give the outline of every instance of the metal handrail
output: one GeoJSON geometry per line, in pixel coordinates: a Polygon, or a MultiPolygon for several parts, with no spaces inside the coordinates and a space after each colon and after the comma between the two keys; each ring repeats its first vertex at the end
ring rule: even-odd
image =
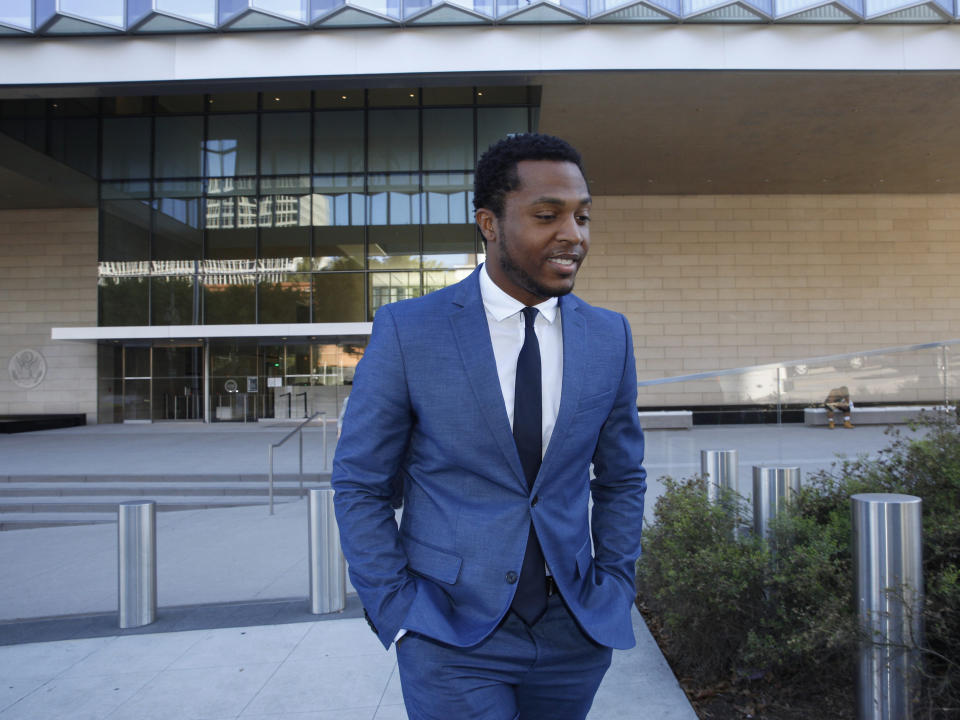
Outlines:
{"type": "Polygon", "coordinates": [[[328,452],[326,425],[327,427],[327,413],[323,411],[318,411],[303,421],[279,441],[268,446],[268,457],[269,469],[268,482],[269,512],[271,516],[275,513],[273,508],[274,484],[274,449],[280,447],[296,433],[299,438],[299,475],[300,495],[303,496],[303,452],[302,429],[319,416],[323,416],[323,431],[322,435],[323,451],[323,468],[326,468],[328,452]]]}

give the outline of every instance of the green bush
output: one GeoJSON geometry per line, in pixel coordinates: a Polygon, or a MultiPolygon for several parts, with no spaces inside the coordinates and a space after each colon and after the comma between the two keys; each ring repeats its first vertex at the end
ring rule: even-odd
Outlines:
{"type": "Polygon", "coordinates": [[[850,495],[862,492],[898,492],[923,498],[925,606],[923,718],[960,717],[960,430],[953,421],[937,416],[925,422],[921,434],[908,439],[894,432],[891,444],[876,458],[847,461],[812,477],[791,507],[774,523],[771,543],[762,542],[746,531],[749,510],[741,497],[727,493],[716,506],[706,501],[706,484],[700,477],[680,482],[666,478],[667,491],[656,503],[654,525],[645,531],[644,554],[638,564],[638,599],[657,622],[676,670],[703,683],[732,677],[765,676],[807,693],[844,685],[852,687],[859,632],[852,594],[851,519],[850,495]]]}

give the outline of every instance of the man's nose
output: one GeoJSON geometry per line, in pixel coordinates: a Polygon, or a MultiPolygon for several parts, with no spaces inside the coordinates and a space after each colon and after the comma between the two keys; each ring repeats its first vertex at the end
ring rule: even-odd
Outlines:
{"type": "Polygon", "coordinates": [[[575,244],[583,242],[585,234],[585,229],[577,220],[576,214],[570,214],[564,217],[564,221],[559,228],[557,234],[558,239],[575,244]]]}

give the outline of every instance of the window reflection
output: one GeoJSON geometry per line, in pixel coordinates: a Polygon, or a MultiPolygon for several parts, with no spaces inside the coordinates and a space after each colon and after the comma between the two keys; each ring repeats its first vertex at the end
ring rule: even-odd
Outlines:
{"type": "Polygon", "coordinates": [[[370,319],[372,319],[377,310],[385,304],[419,296],[421,295],[420,282],[420,272],[379,272],[370,274],[370,319]]]}
{"type": "Polygon", "coordinates": [[[204,144],[204,154],[206,166],[206,175],[211,177],[226,178],[241,175],[251,175],[257,172],[256,144],[257,126],[257,116],[252,114],[245,115],[211,116],[208,120],[208,136],[204,144]]]}
{"type": "Polygon", "coordinates": [[[311,275],[303,273],[265,273],[260,275],[259,298],[260,307],[259,323],[305,323],[310,321],[311,275]]]}
{"type": "Polygon", "coordinates": [[[0,21],[27,30],[32,30],[32,13],[31,0],[7,0],[0,9],[0,21]]]}
{"type": "Polygon", "coordinates": [[[250,324],[255,323],[256,273],[248,271],[253,269],[251,261],[225,260],[221,261],[206,261],[203,282],[203,307],[204,321],[208,324],[250,324]]]}

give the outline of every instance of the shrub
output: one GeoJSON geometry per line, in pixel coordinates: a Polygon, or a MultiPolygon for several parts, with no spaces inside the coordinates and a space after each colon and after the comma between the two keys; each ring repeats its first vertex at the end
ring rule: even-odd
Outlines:
{"type": "Polygon", "coordinates": [[[960,718],[960,430],[951,420],[940,416],[925,420],[922,434],[908,439],[893,431],[891,444],[876,458],[846,461],[812,477],[791,507],[773,525],[773,539],[769,545],[746,533],[748,510],[742,497],[727,493],[716,506],[706,501],[705,482],[699,477],[680,482],[667,478],[667,491],[657,502],[654,525],[645,531],[644,554],[638,564],[638,599],[656,618],[675,669],[704,683],[732,676],[762,676],[788,683],[796,692],[813,693],[823,688],[852,687],[859,631],[852,595],[851,522],[850,495],[862,492],[899,492],[923,498],[925,607],[923,709],[918,718],[960,718]]]}

